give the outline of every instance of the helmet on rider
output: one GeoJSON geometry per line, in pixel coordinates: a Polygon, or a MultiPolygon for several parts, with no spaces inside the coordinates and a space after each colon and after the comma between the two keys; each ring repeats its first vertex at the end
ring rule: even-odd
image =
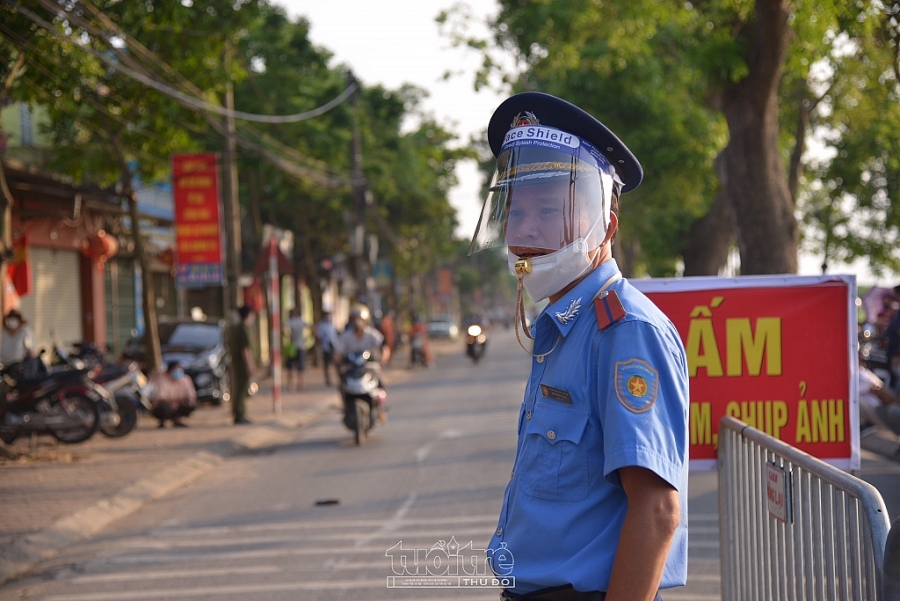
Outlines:
{"type": "Polygon", "coordinates": [[[364,304],[361,303],[354,306],[350,311],[349,320],[353,328],[359,331],[363,329],[369,322],[371,317],[371,313],[368,307],[364,304]]]}

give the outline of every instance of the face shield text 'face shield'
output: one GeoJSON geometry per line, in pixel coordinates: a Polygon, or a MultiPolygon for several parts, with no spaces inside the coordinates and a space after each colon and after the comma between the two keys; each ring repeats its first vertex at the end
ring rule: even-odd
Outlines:
{"type": "Polygon", "coordinates": [[[608,224],[613,190],[621,185],[610,162],[589,143],[573,135],[549,127],[529,126],[511,129],[501,150],[490,189],[468,254],[487,248],[507,246],[517,255],[538,255],[554,252],[582,238],[590,249],[602,244],[608,224]]]}

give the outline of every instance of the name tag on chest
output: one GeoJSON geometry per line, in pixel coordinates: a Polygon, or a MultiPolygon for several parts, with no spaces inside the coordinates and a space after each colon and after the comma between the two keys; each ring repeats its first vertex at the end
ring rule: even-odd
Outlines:
{"type": "Polygon", "coordinates": [[[573,405],[571,394],[564,390],[556,388],[543,384],[541,384],[541,389],[543,396],[552,400],[568,405],[573,405]]]}

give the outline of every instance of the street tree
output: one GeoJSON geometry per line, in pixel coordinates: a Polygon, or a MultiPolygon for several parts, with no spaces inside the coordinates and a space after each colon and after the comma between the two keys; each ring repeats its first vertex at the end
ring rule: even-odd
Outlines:
{"type": "Polygon", "coordinates": [[[180,2],[94,4],[88,1],[58,4],[50,0],[36,0],[52,19],[45,21],[21,6],[16,12],[29,19],[41,38],[53,39],[62,51],[54,54],[40,51],[41,46],[13,35],[4,35],[6,42],[26,52],[26,71],[18,77],[11,96],[41,103],[49,113],[54,168],[80,180],[118,186],[120,193],[127,200],[136,255],[144,275],[142,304],[149,343],[148,364],[152,369],[160,364],[155,298],[133,183],[136,173],[148,181],[168,176],[170,154],[199,148],[195,135],[204,135],[206,120],[196,108],[186,107],[134,78],[134,73],[215,99],[224,81],[221,56],[240,34],[242,26],[252,15],[255,4],[208,0],[187,5],[180,2]],[[173,37],[179,38],[183,43],[171,44],[173,37]]]}
{"type": "MultiPolygon", "coordinates": [[[[289,172],[249,149],[241,152],[241,183],[256,232],[266,221],[295,232],[295,264],[298,276],[310,285],[316,315],[320,310],[321,263],[339,255],[349,255],[349,226],[357,216],[353,193],[351,148],[355,130],[359,133],[361,167],[370,200],[365,209],[365,230],[379,236],[381,256],[391,261],[396,276],[407,282],[430,270],[453,253],[448,251],[456,220],[447,196],[455,181],[455,162],[471,155],[471,151],[454,148],[454,136],[419,108],[426,92],[410,85],[393,90],[357,82],[360,87],[355,104],[344,102],[318,117],[290,125],[239,127],[239,131],[281,149],[302,168],[289,172]]],[[[309,41],[309,24],[303,17],[292,21],[279,6],[264,6],[239,47],[241,60],[247,61],[248,75],[234,90],[238,109],[265,114],[291,114],[313,109],[336,97],[347,84],[347,66],[330,64],[331,53],[309,41]]]]}
{"type": "MultiPolygon", "coordinates": [[[[442,19],[453,36],[486,54],[485,69],[476,82],[485,84],[503,65],[496,52],[514,57],[517,69],[500,80],[514,90],[538,89],[563,96],[587,109],[620,134],[644,164],[647,182],[622,200],[623,228],[618,255],[627,270],[660,275],[673,272],[677,259],[684,260],[684,274],[716,273],[724,264],[728,248],[737,240],[743,274],[796,272],[800,230],[797,219],[807,199],[830,197],[830,206],[847,217],[860,197],[837,180],[819,181],[831,164],[806,150],[813,134],[840,156],[850,114],[832,91],[838,88],[879,89],[879,108],[891,114],[898,110],[896,73],[888,52],[897,17],[881,2],[825,2],[773,0],[717,0],[693,3],[608,0],[600,3],[586,0],[529,3],[501,0],[499,14],[491,20],[493,40],[472,40],[461,27],[459,14],[442,19]]],[[[876,154],[853,157],[853,169],[868,182],[871,157],[890,153],[891,143],[860,132],[876,154]]],[[[859,254],[850,241],[866,229],[856,226],[851,234],[826,237],[831,253],[845,258],[859,254]]],[[[815,203],[811,222],[831,227],[814,215],[826,215],[815,203]]],[[[869,256],[879,262],[889,253],[869,256]]]]}

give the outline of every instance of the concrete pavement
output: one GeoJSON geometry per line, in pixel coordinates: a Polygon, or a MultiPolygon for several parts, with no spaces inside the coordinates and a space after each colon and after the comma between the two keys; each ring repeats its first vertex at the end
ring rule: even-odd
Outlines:
{"type": "MultiPolygon", "coordinates": [[[[334,386],[326,387],[322,369],[309,366],[305,375],[305,391],[283,391],[281,415],[274,413],[271,381],[262,381],[260,392],[247,400],[247,413],[252,425],[233,426],[229,403],[219,407],[201,406],[186,420],[188,427],[159,429],[157,419],[142,414],[135,430],[123,438],[111,439],[99,433],[84,443],[73,445],[60,444],[48,436],[18,440],[6,449],[18,458],[0,457],[0,585],[27,571],[37,562],[52,557],[68,546],[92,536],[113,522],[129,515],[148,503],[194,481],[229,457],[289,440],[293,431],[326,415],[340,413],[340,398],[334,386]]],[[[406,380],[412,373],[406,370],[406,356],[403,349],[384,373],[386,386],[406,380]]],[[[432,341],[432,352],[437,355],[463,351],[463,342],[432,341]]]]}

